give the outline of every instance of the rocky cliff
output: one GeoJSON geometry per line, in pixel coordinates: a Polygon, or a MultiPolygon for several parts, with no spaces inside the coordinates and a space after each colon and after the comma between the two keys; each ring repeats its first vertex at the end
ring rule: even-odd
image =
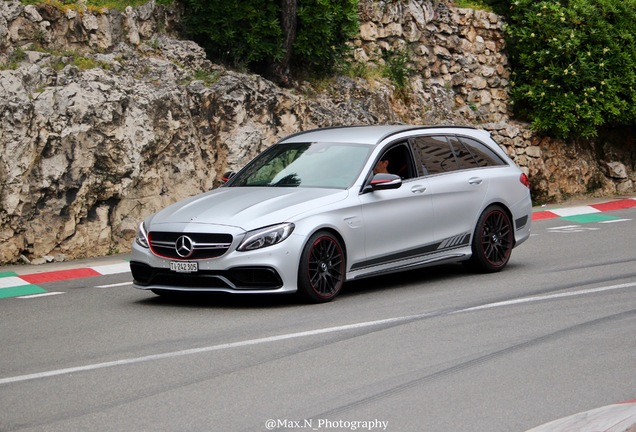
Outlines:
{"type": "Polygon", "coordinates": [[[299,130],[332,125],[399,123],[427,124],[442,123],[473,124],[491,131],[510,155],[530,174],[536,196],[549,201],[594,189],[606,194],[633,190],[633,168],[611,158],[600,164],[590,148],[570,146],[534,135],[524,124],[510,121],[506,89],[509,74],[499,16],[465,9],[453,9],[424,0],[360,1],[361,32],[352,43],[355,59],[366,72],[358,78],[340,77],[325,82],[301,82],[285,90],[258,76],[229,70],[209,62],[200,46],[178,37],[179,10],[156,6],[153,1],[141,7],[120,12],[112,10],[94,12],[60,9],[47,4],[24,6],[17,1],[0,0],[0,261],[67,259],[128,251],[138,223],[147,215],[172,202],[215,187],[223,171],[237,168],[281,137],[299,130]],[[395,53],[406,54],[409,75],[408,88],[397,92],[392,80],[368,71],[381,70],[395,53]]]}

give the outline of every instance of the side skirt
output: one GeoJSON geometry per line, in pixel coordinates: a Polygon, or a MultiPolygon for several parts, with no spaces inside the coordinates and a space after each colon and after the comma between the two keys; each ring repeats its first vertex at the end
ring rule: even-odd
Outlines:
{"type": "Polygon", "coordinates": [[[470,234],[467,233],[447,239],[435,244],[422,247],[412,251],[403,252],[398,254],[393,254],[383,258],[378,258],[353,264],[350,271],[347,274],[347,280],[355,279],[389,273],[447,263],[461,261],[468,259],[473,254],[470,245],[470,234]]]}

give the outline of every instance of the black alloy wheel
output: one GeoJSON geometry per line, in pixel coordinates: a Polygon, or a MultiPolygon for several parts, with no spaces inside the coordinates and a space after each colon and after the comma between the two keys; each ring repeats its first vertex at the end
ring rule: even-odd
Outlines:
{"type": "Polygon", "coordinates": [[[345,271],[345,258],[340,241],[329,232],[321,231],[311,236],[304,249],[300,260],[298,282],[298,292],[304,299],[313,303],[321,303],[331,301],[340,291],[344,283],[345,271]]]}
{"type": "Polygon", "coordinates": [[[472,257],[468,262],[469,266],[478,271],[483,272],[497,272],[503,269],[510,259],[512,249],[514,244],[513,225],[509,216],[500,206],[494,205],[485,209],[478,221],[472,243],[472,257]]]}

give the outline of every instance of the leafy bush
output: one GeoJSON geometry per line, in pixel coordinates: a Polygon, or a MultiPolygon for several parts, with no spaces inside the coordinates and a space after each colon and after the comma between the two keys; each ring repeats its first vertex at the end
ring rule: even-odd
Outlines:
{"type": "MultiPolygon", "coordinates": [[[[281,9],[279,1],[263,0],[244,0],[238,1],[216,0],[182,0],[185,7],[184,27],[191,38],[204,47],[211,58],[233,66],[246,66],[255,72],[264,73],[272,63],[280,60],[284,54],[284,37],[281,21],[281,9]]],[[[331,70],[346,50],[346,43],[358,30],[358,0],[298,0],[296,38],[293,46],[291,63],[295,69],[311,70],[323,72],[331,70]]]]}
{"type": "Polygon", "coordinates": [[[359,30],[358,12],[358,0],[298,0],[299,5],[298,12],[298,27],[296,40],[293,49],[293,63],[297,69],[307,69],[315,74],[331,72],[343,55],[347,52],[348,48],[346,44],[359,30]]]}
{"type": "Polygon", "coordinates": [[[511,94],[517,115],[530,121],[535,129],[561,138],[594,137],[600,128],[636,124],[636,0],[566,0],[558,1],[514,0],[508,10],[508,43],[513,69],[511,94]]]}
{"type": "Polygon", "coordinates": [[[395,87],[396,96],[407,102],[409,97],[408,87],[409,83],[408,79],[411,72],[409,65],[409,55],[406,49],[402,49],[394,52],[386,51],[383,52],[383,58],[385,61],[385,66],[383,71],[383,75],[391,80],[395,87]]]}
{"type": "Polygon", "coordinates": [[[186,31],[192,38],[204,48],[210,57],[233,66],[248,64],[256,65],[268,59],[280,59],[282,55],[282,32],[279,22],[279,8],[276,2],[261,0],[244,0],[238,1],[216,0],[184,0],[185,10],[184,23],[186,31]]]}

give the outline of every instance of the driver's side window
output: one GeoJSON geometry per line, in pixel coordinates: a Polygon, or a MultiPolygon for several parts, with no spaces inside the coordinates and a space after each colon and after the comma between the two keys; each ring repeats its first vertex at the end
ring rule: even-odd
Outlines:
{"type": "Polygon", "coordinates": [[[383,172],[398,175],[404,180],[416,177],[412,155],[409,147],[405,142],[392,147],[384,152],[376,164],[374,171],[374,173],[383,172]]]}

